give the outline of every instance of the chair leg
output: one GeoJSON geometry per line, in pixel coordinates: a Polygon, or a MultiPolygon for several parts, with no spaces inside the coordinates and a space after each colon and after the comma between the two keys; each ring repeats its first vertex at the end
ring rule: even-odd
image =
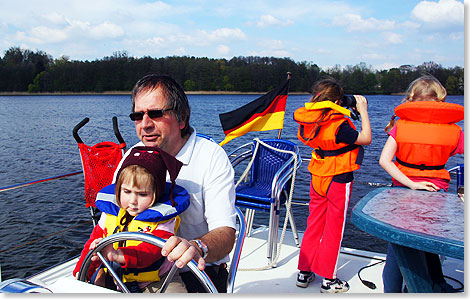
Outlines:
{"type": "MultiPolygon", "coordinates": [[[[300,248],[300,246],[298,234],[296,227],[292,209],[290,209],[290,212],[288,216],[289,218],[289,222],[291,226],[292,231],[295,243],[298,248],[300,248]]],[[[287,191],[285,190],[283,190],[284,195],[286,198],[287,200],[288,196],[287,191]]]]}
{"type": "Polygon", "coordinates": [[[294,240],[296,244],[297,247],[300,248],[300,244],[298,235],[296,227],[295,222],[293,215],[293,211],[291,209],[289,215],[289,220],[293,234],[294,240]]]}
{"type": "Polygon", "coordinates": [[[269,230],[267,244],[267,257],[269,261],[269,265],[271,265],[273,261],[274,242],[275,244],[277,240],[277,238],[275,239],[276,234],[274,233],[278,230],[274,229],[276,228],[275,224],[276,220],[276,208],[275,203],[272,203],[270,209],[269,226],[269,230]]]}
{"type": "Polygon", "coordinates": [[[246,211],[246,215],[247,231],[246,236],[249,237],[251,236],[252,229],[254,217],[255,210],[247,208],[246,211]]]}
{"type": "Polygon", "coordinates": [[[277,265],[273,265],[273,259],[277,256],[278,234],[279,223],[280,209],[280,204],[279,199],[271,204],[269,224],[268,248],[268,252],[267,254],[269,262],[269,266],[270,265],[274,267],[277,265]]]}

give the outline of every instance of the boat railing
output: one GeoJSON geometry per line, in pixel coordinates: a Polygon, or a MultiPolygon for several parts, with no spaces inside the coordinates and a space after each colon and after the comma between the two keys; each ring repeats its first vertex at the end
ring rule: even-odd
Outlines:
{"type": "Polygon", "coordinates": [[[65,174],[50,177],[46,178],[43,178],[22,183],[15,184],[3,187],[0,187],[0,192],[2,192],[15,189],[24,187],[39,183],[50,181],[67,177],[72,176],[83,173],[83,171],[75,171],[77,172],[73,172],[65,174]]]}

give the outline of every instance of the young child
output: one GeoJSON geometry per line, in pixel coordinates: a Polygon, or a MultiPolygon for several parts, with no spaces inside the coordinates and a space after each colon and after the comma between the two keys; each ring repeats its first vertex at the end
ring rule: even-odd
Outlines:
{"type": "Polygon", "coordinates": [[[349,118],[351,111],[341,106],[343,97],[343,90],[334,79],[325,79],[314,83],[312,100],[294,112],[294,119],[300,124],[297,137],[304,143],[314,149],[308,168],[312,176],[310,191],[309,216],[307,220],[307,226],[301,246],[298,265],[299,272],[296,285],[300,287],[307,287],[314,279],[316,274],[324,277],[320,289],[321,293],[330,293],[345,292],[349,290],[348,283],[337,278],[336,273],[336,266],[339,254],[353,179],[353,171],[359,169],[363,158],[363,149],[361,145],[367,145],[371,143],[371,131],[367,108],[366,97],[355,95],[357,112],[362,116],[362,128],[360,132],[356,131],[355,126],[349,118]]]}
{"type": "MultiPolygon", "coordinates": [[[[98,224],[93,230],[89,239],[86,243],[73,273],[76,276],[88,252],[96,247],[101,239],[115,233],[127,231],[149,233],[162,238],[167,239],[176,233],[180,220],[178,214],[184,211],[189,205],[189,195],[184,189],[175,185],[175,180],[183,164],[172,156],[156,147],[135,147],[123,162],[118,174],[114,189],[116,196],[97,196],[96,207],[102,211],[102,215],[98,224]],[[167,169],[170,176],[171,184],[166,184],[166,177],[167,169]]],[[[139,292],[150,283],[160,280],[161,276],[169,270],[171,263],[162,255],[159,247],[143,242],[130,240],[108,245],[101,252],[107,260],[118,264],[118,272],[122,272],[122,280],[131,292],[139,292]]],[[[101,263],[98,257],[94,255],[87,278],[93,280],[95,284],[108,287],[115,287],[108,275],[104,275],[104,270],[96,271],[101,263]]],[[[113,188],[113,184],[104,188],[100,193],[106,193],[106,189],[113,188]]]]}
{"type": "MultiPolygon", "coordinates": [[[[385,130],[386,133],[392,127],[380,157],[380,165],[392,176],[393,186],[399,186],[430,191],[442,190],[447,191],[449,187],[450,177],[445,165],[450,156],[464,153],[464,134],[461,128],[454,123],[464,120],[464,107],[457,104],[445,103],[447,92],[440,82],[432,76],[423,76],[410,83],[404,103],[395,108],[395,114],[385,130]],[[395,126],[395,116],[400,117],[395,126]]],[[[401,292],[403,288],[403,280],[392,249],[389,244],[383,274],[384,292],[401,292]]],[[[440,261],[438,255],[429,253],[424,253],[431,278],[437,284],[443,288],[443,292],[451,290],[443,277],[440,261]]]]}

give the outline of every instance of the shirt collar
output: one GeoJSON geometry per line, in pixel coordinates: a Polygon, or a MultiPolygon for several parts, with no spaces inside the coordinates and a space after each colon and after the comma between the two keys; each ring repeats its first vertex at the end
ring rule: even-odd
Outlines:
{"type": "Polygon", "coordinates": [[[193,129],[193,131],[183,147],[181,149],[176,156],[176,160],[177,159],[183,163],[184,165],[188,165],[191,159],[192,155],[193,154],[196,142],[196,129],[193,129]]]}

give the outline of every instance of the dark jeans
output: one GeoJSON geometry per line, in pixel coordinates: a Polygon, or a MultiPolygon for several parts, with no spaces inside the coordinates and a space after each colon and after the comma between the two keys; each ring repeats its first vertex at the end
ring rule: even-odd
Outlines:
{"type": "MultiPolygon", "coordinates": [[[[224,263],[220,265],[207,266],[204,270],[211,280],[215,286],[219,293],[227,293],[227,282],[228,276],[227,265],[224,263]]],[[[205,293],[207,292],[199,281],[197,277],[190,271],[186,272],[180,272],[180,275],[183,281],[184,282],[189,293],[205,293]]]]}
{"type": "MultiPolygon", "coordinates": [[[[406,288],[403,287],[403,279],[393,250],[389,242],[387,254],[386,263],[384,267],[382,277],[383,277],[384,293],[397,293],[406,292],[406,288]]],[[[447,283],[442,272],[442,266],[439,257],[439,255],[423,251],[425,263],[427,263],[422,267],[426,267],[434,285],[433,289],[437,292],[445,293],[455,291],[452,286],[447,283]]]]}

